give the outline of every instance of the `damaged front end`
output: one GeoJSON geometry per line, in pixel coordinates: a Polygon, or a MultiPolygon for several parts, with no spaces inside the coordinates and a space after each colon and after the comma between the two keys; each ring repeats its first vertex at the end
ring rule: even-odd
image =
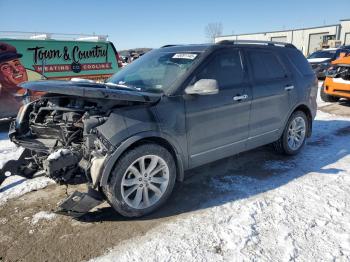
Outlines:
{"type": "Polygon", "coordinates": [[[346,98],[350,99],[350,57],[344,57],[344,58],[337,60],[336,61],[332,67],[328,70],[326,80],[325,78],[324,87],[324,92],[329,95],[340,98],[346,98]]]}
{"type": "Polygon", "coordinates": [[[66,183],[76,180],[88,182],[89,189],[87,193],[76,192],[60,205],[59,212],[75,216],[83,215],[93,207],[101,203],[103,199],[98,190],[98,181],[103,169],[104,161],[109,151],[113,150],[112,146],[108,148],[101,141],[95,128],[103,124],[108,118],[110,111],[114,108],[128,105],[131,103],[126,101],[106,100],[59,95],[48,95],[41,99],[21,107],[16,120],[11,124],[9,135],[11,141],[25,149],[19,160],[7,162],[2,170],[3,176],[7,171],[14,175],[18,175],[30,178],[39,174],[44,174],[59,183],[66,183]]]}
{"type": "Polygon", "coordinates": [[[327,73],[327,77],[334,78],[339,78],[345,81],[350,81],[350,64],[338,64],[334,65],[329,69],[327,73]]]}
{"type": "Polygon", "coordinates": [[[116,124],[125,122],[114,122],[109,116],[124,107],[158,102],[160,97],[158,94],[145,93],[97,83],[76,83],[68,81],[40,81],[38,82],[26,82],[20,86],[30,90],[46,92],[47,94],[40,99],[25,105],[21,108],[15,121],[11,123],[9,134],[11,141],[25,149],[19,159],[7,162],[0,171],[0,185],[5,178],[5,174],[18,175],[30,178],[43,174],[53,179],[59,183],[75,183],[82,180],[88,184],[88,193],[75,192],[60,205],[58,212],[78,217],[84,214],[104,200],[103,196],[100,192],[100,181],[106,160],[116,149],[104,135],[99,132],[98,128],[108,120],[116,126],[113,130],[109,129],[113,137],[118,128],[116,124]]]}
{"type": "Polygon", "coordinates": [[[46,175],[58,182],[66,182],[82,172],[91,181],[89,174],[91,159],[102,154],[105,154],[107,150],[99,140],[92,130],[96,127],[102,124],[107,120],[108,110],[105,105],[99,105],[101,102],[65,96],[55,96],[53,97],[46,97],[27,105],[21,109],[16,120],[11,126],[9,136],[12,142],[32,152],[31,156],[26,158],[30,163],[30,165],[22,166],[20,171],[26,173],[35,172],[39,170],[45,171],[46,175]]]}

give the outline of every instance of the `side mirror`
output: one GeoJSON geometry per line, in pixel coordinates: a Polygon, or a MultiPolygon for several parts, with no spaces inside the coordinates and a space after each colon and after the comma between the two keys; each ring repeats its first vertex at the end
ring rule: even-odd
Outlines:
{"type": "Polygon", "coordinates": [[[219,93],[219,89],[218,85],[217,80],[213,79],[200,79],[193,85],[189,86],[185,89],[185,93],[191,95],[195,94],[202,95],[210,95],[217,94],[219,93]]]}

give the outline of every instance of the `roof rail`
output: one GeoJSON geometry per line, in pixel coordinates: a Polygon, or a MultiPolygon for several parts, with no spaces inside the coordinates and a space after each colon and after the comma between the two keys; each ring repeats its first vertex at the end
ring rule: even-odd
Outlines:
{"type": "Polygon", "coordinates": [[[278,46],[282,46],[290,48],[296,48],[293,44],[281,42],[268,41],[254,40],[223,40],[216,43],[219,44],[226,45],[233,44],[231,45],[238,44],[254,44],[261,45],[278,46]]]}

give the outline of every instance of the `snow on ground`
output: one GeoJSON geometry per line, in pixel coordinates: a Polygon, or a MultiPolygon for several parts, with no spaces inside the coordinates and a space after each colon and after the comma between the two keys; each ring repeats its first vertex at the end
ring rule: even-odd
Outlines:
{"type": "Polygon", "coordinates": [[[187,214],[153,229],[142,236],[124,241],[106,254],[91,261],[260,261],[350,261],[350,122],[350,118],[339,117],[319,111],[314,126],[314,134],[302,153],[285,161],[268,161],[261,167],[277,174],[263,180],[233,174],[222,177],[213,177],[212,182],[213,191],[222,193],[216,198],[202,204],[203,209],[187,214]],[[281,174],[280,169],[285,169],[288,171],[281,174]]]}
{"type": "Polygon", "coordinates": [[[36,224],[41,220],[52,220],[58,216],[54,213],[45,211],[43,211],[36,213],[33,217],[31,222],[34,226],[36,224]]]}
{"type": "Polygon", "coordinates": [[[3,166],[3,164],[9,160],[18,158],[20,155],[22,151],[23,150],[19,148],[14,145],[8,138],[8,137],[7,133],[3,132],[1,133],[0,134],[0,170],[3,166]]]}
{"type": "MultiPolygon", "coordinates": [[[[16,176],[8,177],[0,187],[0,206],[2,205],[10,199],[19,197],[29,192],[43,188],[50,184],[54,183],[54,181],[48,178],[44,177],[40,177],[33,179],[26,179],[22,177],[16,176]]],[[[16,147],[13,143],[9,141],[7,137],[7,133],[0,133],[0,170],[3,166],[3,164],[9,160],[18,158],[22,152],[23,149],[16,147]]]]}
{"type": "Polygon", "coordinates": [[[26,179],[22,177],[16,176],[12,176],[14,177],[7,178],[0,188],[0,207],[10,199],[19,197],[23,195],[32,191],[35,191],[44,188],[49,185],[54,183],[54,181],[46,177],[40,177],[32,179],[26,179]]]}

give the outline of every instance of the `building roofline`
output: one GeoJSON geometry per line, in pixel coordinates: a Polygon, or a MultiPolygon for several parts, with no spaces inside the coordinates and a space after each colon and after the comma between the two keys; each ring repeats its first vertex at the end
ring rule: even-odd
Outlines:
{"type": "MultiPolygon", "coordinates": [[[[340,24],[332,24],[330,25],[318,26],[314,27],[310,27],[302,28],[281,30],[271,31],[262,32],[250,33],[237,34],[231,35],[224,35],[216,37],[216,38],[232,36],[237,36],[250,35],[259,34],[276,33],[280,33],[294,31],[299,31],[313,29],[323,28],[327,27],[340,26],[340,24]]],[[[342,21],[348,21],[346,20],[339,20],[342,21]]]]}
{"type": "Polygon", "coordinates": [[[342,19],[339,21],[350,21],[350,18],[346,19],[342,19]]]}
{"type": "Polygon", "coordinates": [[[108,41],[108,35],[85,34],[79,33],[58,33],[40,32],[36,32],[14,31],[0,31],[0,37],[2,38],[13,39],[36,40],[74,40],[78,41],[80,40],[84,42],[86,41],[90,41],[95,42],[100,40],[104,41],[108,41]]]}

